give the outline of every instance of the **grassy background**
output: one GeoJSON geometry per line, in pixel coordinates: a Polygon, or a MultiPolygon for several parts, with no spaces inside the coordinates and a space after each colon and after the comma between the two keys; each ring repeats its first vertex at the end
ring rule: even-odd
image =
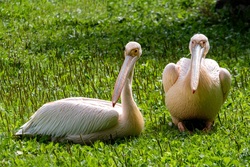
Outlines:
{"type": "Polygon", "coordinates": [[[72,0],[43,0],[38,2],[33,0],[27,0],[11,1],[5,0],[0,2],[0,77],[0,166],[148,166],[248,166],[250,159],[250,99],[249,73],[250,51],[249,45],[250,39],[249,23],[233,17],[226,11],[214,12],[214,0],[199,1],[195,0],[158,0],[154,1],[146,0],[135,1],[131,0],[86,0],[82,1],[72,0]],[[136,67],[133,85],[134,97],[144,116],[146,124],[143,134],[137,138],[120,139],[114,142],[97,142],[92,146],[86,146],[75,144],[62,144],[42,141],[34,139],[16,140],[13,135],[43,103],[72,96],[82,96],[110,100],[114,84],[123,60],[123,50],[125,43],[134,40],[139,42],[143,49],[143,54],[136,67]],[[188,45],[190,38],[194,33],[203,33],[208,37],[211,47],[207,57],[214,59],[223,67],[227,68],[232,73],[232,88],[227,100],[221,109],[213,130],[207,134],[196,132],[191,135],[187,133],[179,133],[176,127],[170,126],[171,118],[164,104],[164,96],[161,84],[161,75],[166,63],[175,62],[183,56],[189,57],[188,45]]]}

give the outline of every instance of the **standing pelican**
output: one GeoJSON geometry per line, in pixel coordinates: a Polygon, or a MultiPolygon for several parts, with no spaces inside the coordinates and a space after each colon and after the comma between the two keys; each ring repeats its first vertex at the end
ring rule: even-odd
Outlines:
{"type": "Polygon", "coordinates": [[[129,42],[125,47],[125,59],[115,85],[112,98],[112,102],[103,100],[80,97],[73,97],[59,100],[45,104],[34,113],[29,121],[22,126],[16,135],[50,135],[53,141],[69,141],[82,144],[89,143],[99,140],[106,140],[113,138],[139,135],[143,129],[144,125],[143,117],[136,104],[134,101],[132,94],[132,82],[135,64],[141,55],[142,51],[140,44],[136,42],[129,42]],[[121,104],[116,104],[120,96],[121,94],[121,104]]]}
{"type": "Polygon", "coordinates": [[[165,100],[166,106],[170,112],[172,119],[173,123],[177,126],[180,131],[185,131],[186,127],[184,122],[188,121],[195,122],[199,121],[205,123],[205,127],[204,130],[210,130],[213,124],[214,120],[217,115],[219,111],[221,106],[227,98],[231,84],[231,76],[229,72],[225,68],[220,68],[216,61],[209,59],[204,59],[209,50],[209,44],[208,39],[205,35],[201,34],[195,34],[191,39],[189,44],[189,48],[191,55],[191,59],[183,58],[178,61],[177,64],[169,63],[165,68],[163,72],[163,76],[162,80],[165,93],[165,100]]]}

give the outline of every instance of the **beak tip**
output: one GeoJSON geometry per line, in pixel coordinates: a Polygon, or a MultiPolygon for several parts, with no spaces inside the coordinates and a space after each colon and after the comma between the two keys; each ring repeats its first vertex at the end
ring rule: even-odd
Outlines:
{"type": "Polygon", "coordinates": [[[115,101],[112,101],[112,107],[115,107],[116,103],[115,101]]]}
{"type": "Polygon", "coordinates": [[[196,91],[194,88],[192,91],[193,95],[196,91]]]}

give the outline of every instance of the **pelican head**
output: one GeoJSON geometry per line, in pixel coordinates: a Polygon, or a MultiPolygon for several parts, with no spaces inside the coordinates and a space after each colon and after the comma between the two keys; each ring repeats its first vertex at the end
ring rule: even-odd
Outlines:
{"type": "Polygon", "coordinates": [[[120,96],[123,88],[127,80],[127,78],[132,79],[132,76],[131,73],[134,68],[134,66],[136,62],[140,57],[142,53],[141,45],[139,43],[135,42],[130,42],[126,44],[124,53],[125,59],[120,71],[117,79],[115,85],[112,98],[112,103],[113,107],[114,107],[120,96]],[[130,76],[131,78],[129,78],[130,76]]]}
{"type": "Polygon", "coordinates": [[[191,39],[189,44],[189,48],[191,55],[191,87],[193,94],[197,90],[199,82],[200,70],[200,69],[202,58],[206,58],[205,57],[209,50],[209,44],[208,39],[205,35],[201,34],[195,34],[191,39]]]}

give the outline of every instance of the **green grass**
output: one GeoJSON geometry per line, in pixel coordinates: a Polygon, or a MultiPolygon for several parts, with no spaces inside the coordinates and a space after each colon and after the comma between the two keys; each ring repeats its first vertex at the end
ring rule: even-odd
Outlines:
{"type": "Polygon", "coordinates": [[[146,166],[248,166],[250,159],[250,85],[249,65],[250,59],[250,37],[249,24],[241,20],[230,19],[226,11],[214,12],[214,0],[201,1],[195,0],[159,0],[155,1],[145,0],[140,1],[126,0],[121,1],[115,0],[91,0],[79,1],[75,0],[41,1],[25,0],[14,1],[0,1],[0,77],[0,166],[146,166]],[[136,66],[133,85],[134,98],[145,118],[145,129],[140,137],[121,139],[111,142],[104,143],[99,141],[90,146],[44,142],[34,139],[28,139],[18,140],[12,136],[22,124],[44,103],[55,100],[72,96],[82,96],[110,100],[114,84],[123,60],[123,49],[125,44],[132,39],[142,44],[143,54],[136,66]],[[206,134],[199,131],[192,134],[179,132],[177,128],[168,124],[171,120],[170,115],[164,104],[164,95],[161,83],[161,75],[166,63],[175,62],[183,56],[189,57],[188,44],[191,36],[198,32],[206,35],[209,39],[211,47],[207,57],[214,59],[223,67],[227,68],[232,73],[232,87],[228,98],[221,109],[213,130],[206,134]]]}

